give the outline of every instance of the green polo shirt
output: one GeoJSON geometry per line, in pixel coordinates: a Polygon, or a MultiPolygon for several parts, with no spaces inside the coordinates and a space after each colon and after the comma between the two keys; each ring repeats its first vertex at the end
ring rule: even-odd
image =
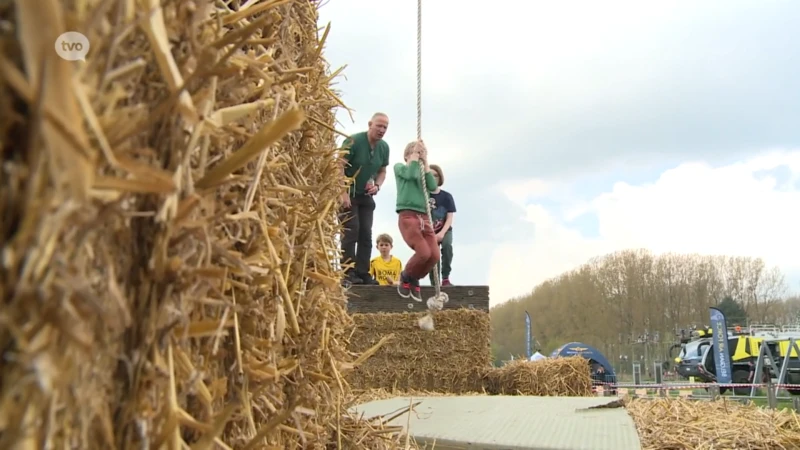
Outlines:
{"type": "Polygon", "coordinates": [[[389,146],[384,140],[380,140],[375,144],[374,149],[370,146],[366,132],[361,132],[352,135],[345,140],[342,147],[350,151],[344,155],[349,164],[345,168],[345,176],[350,178],[355,176],[354,182],[351,186],[350,193],[351,196],[365,193],[366,184],[370,178],[374,179],[379,169],[388,166],[389,162],[389,146]]]}

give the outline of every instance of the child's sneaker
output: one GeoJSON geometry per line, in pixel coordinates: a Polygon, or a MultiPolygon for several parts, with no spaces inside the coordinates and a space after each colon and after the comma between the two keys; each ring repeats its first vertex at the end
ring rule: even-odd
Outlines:
{"type": "Polygon", "coordinates": [[[416,283],[411,283],[410,297],[416,301],[418,302],[422,302],[421,292],[421,288],[418,282],[416,283]]]}
{"type": "Polygon", "coordinates": [[[452,286],[452,284],[449,279],[450,278],[444,278],[441,283],[441,286],[452,286]]]}
{"type": "Polygon", "coordinates": [[[405,272],[401,272],[401,278],[400,282],[397,286],[398,294],[404,298],[408,298],[411,294],[412,286],[409,279],[406,277],[405,272]]]}
{"type": "Polygon", "coordinates": [[[401,297],[405,298],[409,298],[410,294],[411,296],[411,290],[412,288],[409,282],[400,282],[397,286],[398,293],[401,297]]]}

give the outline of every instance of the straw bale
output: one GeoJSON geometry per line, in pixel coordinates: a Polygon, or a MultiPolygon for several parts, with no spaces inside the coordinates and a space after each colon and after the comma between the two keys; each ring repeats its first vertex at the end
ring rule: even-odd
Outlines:
{"type": "Polygon", "coordinates": [[[417,322],[423,313],[374,313],[353,315],[355,326],[349,341],[351,352],[362,353],[376,345],[383,339],[388,339],[370,358],[357,366],[347,379],[354,389],[390,389],[452,392],[456,393],[482,390],[481,377],[491,364],[489,316],[486,312],[464,309],[441,311],[435,315],[436,329],[432,331],[421,331],[417,322]]]}
{"type": "Polygon", "coordinates": [[[346,395],[341,373],[352,359],[344,344],[349,324],[339,273],[333,266],[336,202],[344,184],[335,156],[333,108],[341,103],[331,89],[331,75],[321,55],[324,41],[317,28],[316,0],[187,1],[175,0],[20,0],[0,5],[0,142],[3,146],[3,183],[0,192],[2,263],[0,267],[0,342],[4,363],[0,368],[0,448],[185,448],[323,448],[331,438],[371,446],[354,418],[343,430],[338,399],[346,395]],[[92,44],[85,63],[64,62],[52,51],[57,36],[69,29],[82,31],[92,44]]]}
{"type": "Polygon", "coordinates": [[[485,375],[485,388],[488,393],[499,395],[563,396],[592,396],[592,383],[588,360],[578,356],[563,358],[550,358],[537,361],[516,360],[510,362],[499,368],[494,368],[485,375]]]}
{"type": "Polygon", "coordinates": [[[351,405],[359,405],[373,401],[401,397],[410,397],[415,399],[429,397],[471,396],[486,396],[487,392],[465,392],[457,393],[437,391],[419,391],[413,390],[405,391],[396,389],[390,390],[380,388],[361,390],[354,389],[350,391],[350,395],[348,403],[351,405]]]}
{"type": "Polygon", "coordinates": [[[774,410],[755,406],[751,403],[746,405],[736,402],[721,400],[711,402],[682,399],[635,399],[629,401],[626,407],[634,421],[638,430],[643,450],[690,450],[713,449],[747,449],[751,450],[784,449],[800,449],[800,416],[795,412],[788,409],[774,410]]]}
{"type": "Polygon", "coordinates": [[[337,421],[337,427],[332,427],[335,431],[332,440],[328,447],[331,450],[349,449],[370,450],[393,450],[397,449],[410,450],[415,450],[420,448],[410,436],[405,434],[402,426],[392,425],[386,423],[399,414],[405,413],[409,409],[403,409],[389,416],[380,416],[367,418],[350,413],[341,417],[337,421]]]}

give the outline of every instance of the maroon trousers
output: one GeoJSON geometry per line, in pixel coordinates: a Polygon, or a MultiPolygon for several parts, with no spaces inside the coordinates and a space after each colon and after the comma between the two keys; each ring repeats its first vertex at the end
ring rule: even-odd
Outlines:
{"type": "Polygon", "coordinates": [[[408,210],[399,211],[398,223],[401,235],[406,243],[415,253],[408,261],[404,269],[405,275],[415,281],[427,276],[436,265],[440,258],[440,249],[433,228],[426,214],[408,210]]]}

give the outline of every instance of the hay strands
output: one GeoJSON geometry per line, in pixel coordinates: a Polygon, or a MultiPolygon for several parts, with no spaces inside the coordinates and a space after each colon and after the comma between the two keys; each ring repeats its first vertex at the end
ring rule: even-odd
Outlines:
{"type": "Polygon", "coordinates": [[[758,407],[752,404],[745,405],[738,402],[730,402],[725,399],[709,402],[684,399],[659,399],[634,399],[628,402],[626,406],[629,414],[635,422],[644,450],[741,449],[756,450],[779,449],[788,450],[800,448],[800,419],[797,413],[788,409],[774,410],[758,407]]]}
{"type": "Polygon", "coordinates": [[[222,183],[226,177],[235,171],[243,167],[261,152],[289,133],[299,128],[305,119],[305,115],[301,109],[291,109],[283,114],[276,120],[266,125],[257,133],[253,136],[237,151],[207,172],[202,178],[195,183],[196,189],[207,189],[215,187],[222,183]]]}
{"type": "Polygon", "coordinates": [[[353,315],[355,326],[349,341],[351,351],[359,354],[367,352],[379,341],[388,335],[394,336],[368,359],[360,363],[357,369],[348,375],[347,380],[352,387],[359,390],[381,388],[388,390],[417,391],[479,392],[483,390],[482,373],[491,367],[490,320],[487,312],[465,309],[448,309],[436,313],[437,328],[432,331],[419,330],[418,321],[425,313],[377,313],[353,315]]]}
{"type": "Polygon", "coordinates": [[[510,361],[503,366],[489,371],[485,374],[486,390],[492,394],[507,395],[562,396],[592,396],[592,383],[588,360],[578,356],[563,358],[551,358],[534,362],[523,360],[510,361]]]}
{"type": "Polygon", "coordinates": [[[410,439],[410,435],[404,431],[408,430],[408,422],[405,427],[398,425],[386,425],[391,421],[404,414],[408,414],[409,420],[414,407],[422,402],[413,403],[392,413],[366,418],[362,414],[358,415],[348,410],[342,410],[341,399],[337,404],[337,419],[336,424],[329,424],[337,437],[338,449],[346,448],[361,449],[368,448],[386,450],[392,450],[404,448],[409,450],[419,448],[410,439]],[[405,435],[404,444],[401,444],[401,438],[405,435]]]}
{"type": "MultiPolygon", "coordinates": [[[[35,287],[35,300],[22,289],[0,288],[5,307],[0,317],[0,343],[10,356],[0,370],[4,382],[0,394],[0,448],[195,448],[322,448],[335,442],[354,448],[396,448],[395,428],[337,416],[335,398],[347,395],[348,385],[337,372],[356,358],[344,345],[350,322],[338,270],[329,261],[338,228],[336,206],[344,180],[335,154],[335,108],[341,106],[316,32],[319,2],[300,0],[252,0],[241,2],[128,0],[16,1],[0,12],[18,39],[9,39],[0,60],[0,79],[10,100],[0,102],[0,138],[5,145],[3,165],[11,181],[0,189],[0,215],[13,218],[11,249],[4,254],[13,266],[10,286],[21,288],[18,278],[35,287]],[[52,50],[58,34],[76,26],[93,44],[85,62],[59,60],[52,50]],[[329,429],[338,420],[340,432],[329,429]]],[[[361,364],[381,346],[355,362],[361,364]]]]}

